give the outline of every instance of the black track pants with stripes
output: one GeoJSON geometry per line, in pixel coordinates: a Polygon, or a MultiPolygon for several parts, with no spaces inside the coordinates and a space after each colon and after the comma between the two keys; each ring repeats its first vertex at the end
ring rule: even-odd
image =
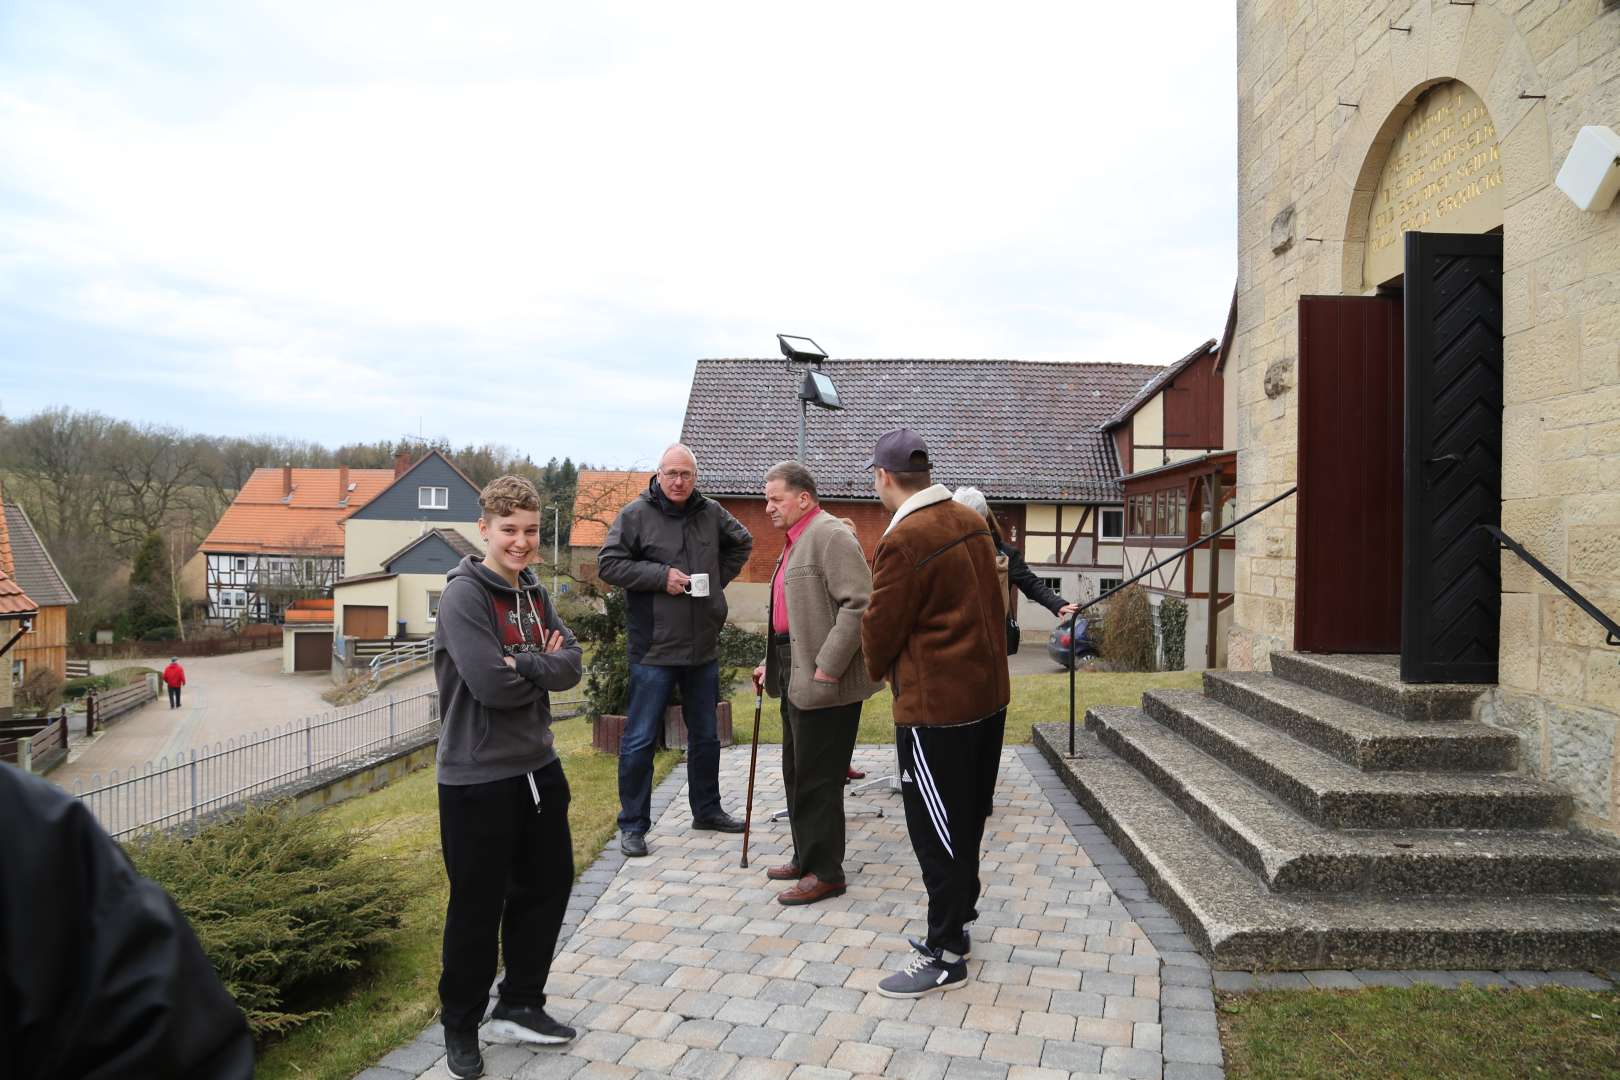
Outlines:
{"type": "Polygon", "coordinates": [[[964,927],[978,915],[980,851],[987,808],[992,800],[996,774],[985,762],[1000,759],[1005,715],[1004,710],[981,722],[949,727],[906,727],[897,729],[901,787],[909,835],[921,869],[929,900],[927,946],[960,954],[966,950],[964,927]]]}

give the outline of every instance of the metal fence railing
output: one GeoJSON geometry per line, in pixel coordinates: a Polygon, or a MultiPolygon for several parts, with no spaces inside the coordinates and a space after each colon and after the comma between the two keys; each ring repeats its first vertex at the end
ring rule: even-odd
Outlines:
{"type": "Polygon", "coordinates": [[[111,835],[121,838],[151,829],[165,829],[291,786],[319,771],[437,734],[439,718],[436,690],[403,697],[377,696],[340,713],[313,717],[253,736],[186,752],[135,768],[122,777],[116,770],[105,779],[96,773],[88,784],[77,780],[73,791],[111,835]]]}

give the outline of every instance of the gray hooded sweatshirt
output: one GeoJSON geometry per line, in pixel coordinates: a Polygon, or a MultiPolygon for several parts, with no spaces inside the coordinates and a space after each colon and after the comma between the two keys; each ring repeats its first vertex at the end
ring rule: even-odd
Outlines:
{"type": "Polygon", "coordinates": [[[581,677],[581,650],[574,636],[558,615],[532,570],[524,569],[516,589],[475,556],[468,556],[450,572],[438,606],[434,659],[441,723],[437,761],[439,784],[456,785],[486,783],[534,772],[556,760],[550,726],[549,691],[564,691],[577,685],[581,677]],[[554,653],[542,653],[543,629],[563,633],[563,647],[554,653]],[[514,669],[503,661],[508,654],[517,662],[514,669]]]}

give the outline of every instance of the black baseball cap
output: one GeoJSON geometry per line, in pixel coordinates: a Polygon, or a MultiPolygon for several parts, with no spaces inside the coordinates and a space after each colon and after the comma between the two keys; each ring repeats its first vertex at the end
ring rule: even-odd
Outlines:
{"type": "Polygon", "coordinates": [[[926,444],[920,435],[908,428],[902,427],[888,431],[879,438],[866,468],[880,467],[891,472],[919,472],[931,470],[931,465],[926,444]]]}

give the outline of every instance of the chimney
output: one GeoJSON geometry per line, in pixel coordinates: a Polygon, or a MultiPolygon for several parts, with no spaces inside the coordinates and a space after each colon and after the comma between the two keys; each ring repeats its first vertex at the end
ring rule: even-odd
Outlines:
{"type": "Polygon", "coordinates": [[[289,497],[292,493],[293,489],[292,474],[292,466],[288,463],[284,463],[282,471],[283,485],[283,493],[284,497],[289,497]]]}
{"type": "Polygon", "coordinates": [[[394,474],[396,479],[404,475],[411,467],[413,463],[410,455],[407,451],[396,454],[394,465],[394,474]]]}
{"type": "Polygon", "coordinates": [[[346,465],[340,465],[338,470],[339,478],[339,489],[337,495],[338,501],[342,502],[346,500],[348,496],[348,490],[350,479],[349,467],[346,465]]]}

